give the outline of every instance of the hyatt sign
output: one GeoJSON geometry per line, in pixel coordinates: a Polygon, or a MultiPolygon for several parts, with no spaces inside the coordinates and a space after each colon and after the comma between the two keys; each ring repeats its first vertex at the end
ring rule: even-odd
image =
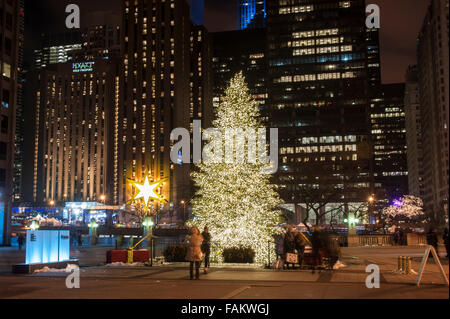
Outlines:
{"type": "Polygon", "coordinates": [[[87,72],[92,72],[93,70],[93,66],[95,62],[81,62],[79,63],[73,63],[73,71],[74,73],[87,72]]]}

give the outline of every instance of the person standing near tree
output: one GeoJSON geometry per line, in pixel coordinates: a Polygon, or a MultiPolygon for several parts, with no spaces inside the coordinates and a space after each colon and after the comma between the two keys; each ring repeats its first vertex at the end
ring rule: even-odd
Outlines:
{"type": "Polygon", "coordinates": [[[210,264],[209,257],[210,259],[211,240],[211,236],[209,232],[208,226],[205,226],[202,235],[203,237],[203,241],[201,247],[202,253],[203,253],[205,257],[204,264],[204,273],[207,274],[209,270],[210,264]]]}
{"type": "MultiPolygon", "coordinates": [[[[292,226],[289,226],[287,231],[285,235],[284,242],[284,251],[285,255],[288,254],[295,254],[295,237],[292,226]]],[[[287,262],[287,258],[285,256],[286,264],[286,268],[289,269],[289,265],[292,263],[290,263],[287,262]]],[[[294,270],[295,265],[296,264],[292,264],[292,267],[294,270]]]]}
{"type": "Polygon", "coordinates": [[[194,265],[195,267],[195,279],[198,280],[199,278],[199,271],[200,265],[202,258],[202,254],[201,245],[203,241],[203,237],[200,233],[197,227],[191,227],[191,234],[189,237],[189,245],[186,256],[186,260],[190,262],[190,280],[194,279],[194,265]]]}
{"type": "Polygon", "coordinates": [[[449,257],[449,230],[447,227],[444,231],[443,238],[444,243],[447,255],[446,256],[448,259],[449,257]]]}
{"type": "Polygon", "coordinates": [[[285,260],[284,251],[284,241],[285,235],[283,232],[282,234],[277,236],[275,244],[275,250],[277,258],[276,263],[276,268],[279,269],[283,269],[284,267],[284,258],[285,260]]]}

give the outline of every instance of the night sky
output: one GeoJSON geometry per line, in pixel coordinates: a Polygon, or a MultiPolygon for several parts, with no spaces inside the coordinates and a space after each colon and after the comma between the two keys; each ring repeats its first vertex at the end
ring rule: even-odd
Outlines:
{"type": "MultiPolygon", "coordinates": [[[[383,83],[403,82],[407,65],[416,63],[416,39],[428,6],[429,0],[372,0],[366,2],[378,4],[381,9],[381,28],[380,33],[382,76],[383,83]]],[[[65,6],[74,2],[80,6],[82,17],[87,12],[105,9],[110,10],[120,10],[120,0],[26,0],[26,57],[30,59],[33,49],[39,44],[39,34],[46,32],[64,31],[64,22],[66,17],[65,6]]],[[[237,0],[205,0],[205,24],[210,32],[233,30],[237,29],[238,22],[237,11],[237,0]]]]}

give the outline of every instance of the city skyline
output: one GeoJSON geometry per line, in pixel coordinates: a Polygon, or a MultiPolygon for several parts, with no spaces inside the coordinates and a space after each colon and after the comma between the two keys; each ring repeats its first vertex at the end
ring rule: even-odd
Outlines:
{"type": "MultiPolygon", "coordinates": [[[[405,71],[408,65],[415,64],[416,56],[416,44],[417,36],[424,19],[429,0],[418,0],[414,1],[404,0],[375,0],[369,2],[380,5],[381,15],[380,42],[382,69],[382,84],[405,82],[405,71]]],[[[219,0],[205,0],[205,25],[210,33],[225,31],[238,30],[238,0],[227,1],[219,0]]],[[[33,31],[37,33],[40,28],[46,31],[63,31],[65,15],[60,13],[64,11],[64,6],[72,2],[68,0],[58,1],[57,5],[51,0],[35,1],[27,0],[26,2],[34,12],[41,12],[50,18],[42,21],[39,14],[24,17],[29,27],[33,25],[33,31]]],[[[108,10],[120,10],[120,0],[102,0],[92,1],[82,0],[78,2],[81,6],[83,16],[88,11],[102,10],[107,3],[108,10]]],[[[30,33],[30,30],[26,30],[26,38],[28,43],[35,40],[36,33],[30,33]]]]}

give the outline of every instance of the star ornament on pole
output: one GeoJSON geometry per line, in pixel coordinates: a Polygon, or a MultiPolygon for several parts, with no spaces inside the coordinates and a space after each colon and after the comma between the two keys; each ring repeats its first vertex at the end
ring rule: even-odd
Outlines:
{"type": "Polygon", "coordinates": [[[155,191],[167,180],[163,179],[156,182],[150,182],[150,174],[146,174],[143,182],[139,182],[132,180],[127,181],[134,186],[139,192],[128,202],[130,203],[134,202],[140,199],[142,200],[147,210],[152,199],[161,203],[166,203],[167,201],[159,194],[155,191]]]}

